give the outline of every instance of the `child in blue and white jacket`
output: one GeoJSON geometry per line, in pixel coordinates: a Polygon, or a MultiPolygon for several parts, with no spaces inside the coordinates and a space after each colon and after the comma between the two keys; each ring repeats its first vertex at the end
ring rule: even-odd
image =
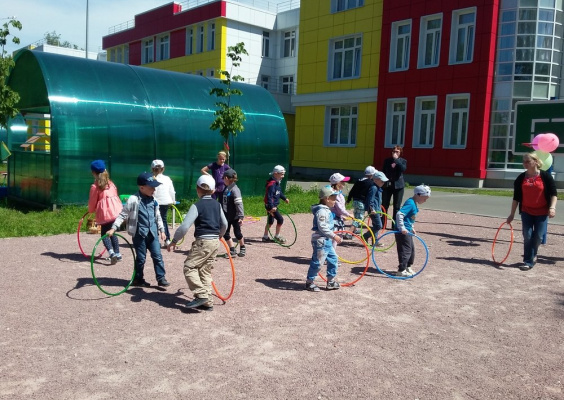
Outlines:
{"type": "Polygon", "coordinates": [[[312,213],[314,214],[311,240],[313,251],[312,258],[307,275],[305,289],[314,292],[318,292],[321,290],[314,282],[322,264],[327,260],[327,290],[339,289],[340,285],[335,279],[338,267],[338,260],[337,255],[333,246],[333,241],[341,243],[343,239],[333,232],[334,224],[333,214],[331,210],[336,201],[338,192],[334,191],[330,186],[324,186],[319,193],[319,204],[311,206],[312,213]]]}

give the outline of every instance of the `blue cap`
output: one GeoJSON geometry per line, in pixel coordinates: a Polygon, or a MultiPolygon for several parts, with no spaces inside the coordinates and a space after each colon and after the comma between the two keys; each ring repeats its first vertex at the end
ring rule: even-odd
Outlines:
{"type": "Polygon", "coordinates": [[[91,170],[96,173],[101,173],[105,171],[107,169],[103,160],[96,160],[91,163],[91,170]]]}
{"type": "Polygon", "coordinates": [[[137,185],[142,186],[148,186],[153,187],[155,188],[161,184],[160,182],[155,179],[151,173],[149,173],[145,172],[145,173],[140,174],[137,179],[137,185]]]}

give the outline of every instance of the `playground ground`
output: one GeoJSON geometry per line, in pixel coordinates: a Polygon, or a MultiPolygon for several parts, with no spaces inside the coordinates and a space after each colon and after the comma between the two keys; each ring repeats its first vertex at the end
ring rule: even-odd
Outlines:
{"type": "MultiPolygon", "coordinates": [[[[541,248],[537,266],[526,273],[517,268],[523,250],[519,221],[514,221],[515,241],[506,262],[500,266],[492,261],[492,241],[503,219],[421,208],[416,228],[429,249],[428,265],[420,275],[405,282],[387,278],[371,266],[364,277],[352,287],[314,293],[302,290],[311,252],[310,241],[311,215],[293,215],[299,237],[291,249],[260,241],[264,220],[243,227],[248,240],[248,257],[234,259],[238,278],[233,296],[225,305],[218,298],[213,312],[186,312],[183,305],[192,298],[182,274],[182,264],[193,230],[179,252],[164,254],[170,289],[132,288],[117,297],[106,296],[93,284],[89,261],[79,253],[75,235],[0,239],[0,254],[3,276],[0,282],[0,399],[197,399],[564,399],[564,278],[564,225],[549,225],[548,243],[541,248]]],[[[377,256],[383,270],[395,270],[395,247],[377,256]]],[[[503,258],[509,246],[509,231],[501,230],[496,247],[496,257],[503,258]]],[[[225,260],[218,260],[217,283],[223,292],[229,287],[225,260]]],[[[340,277],[345,280],[358,276],[364,264],[341,267],[340,277]]],[[[419,246],[416,265],[422,265],[426,256],[419,246]]],[[[146,278],[154,284],[155,278],[149,263],[146,278]]]]}

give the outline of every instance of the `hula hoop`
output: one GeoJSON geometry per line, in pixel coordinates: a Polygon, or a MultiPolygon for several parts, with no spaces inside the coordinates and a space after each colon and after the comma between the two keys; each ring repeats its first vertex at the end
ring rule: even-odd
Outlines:
{"type": "MultiPolygon", "coordinates": [[[[170,206],[173,210],[173,212],[177,212],[180,221],[179,225],[180,224],[183,222],[183,218],[181,213],[178,209],[174,204],[170,204],[170,206]]],[[[181,245],[184,241],[185,237],[183,236],[181,240],[179,240],[176,244],[177,246],[181,245]]],[[[165,223],[167,223],[166,220],[165,223]]]]}
{"type": "MultiPolygon", "coordinates": [[[[97,287],[104,293],[110,296],[116,296],[121,294],[125,292],[129,288],[135,277],[135,268],[133,268],[133,273],[130,280],[123,289],[118,292],[113,293],[109,292],[102,288],[97,279],[94,270],[94,262],[95,256],[94,256],[96,249],[99,244],[104,238],[109,235],[105,234],[98,240],[92,252],[91,259],[91,271],[93,279],[97,287]]],[[[126,242],[131,250],[134,262],[135,264],[135,253],[131,244],[125,237],[119,234],[115,233],[113,234],[126,242]]]]}
{"type": "Polygon", "coordinates": [[[225,302],[231,297],[234,291],[235,286],[236,276],[233,260],[230,254],[229,248],[226,242],[223,238],[220,238],[220,242],[222,243],[226,250],[227,257],[225,258],[228,258],[231,266],[232,280],[231,288],[229,293],[227,296],[223,296],[219,291],[216,286],[214,281],[212,278],[212,286],[218,298],[225,302]]]}
{"type": "MultiPolygon", "coordinates": [[[[360,236],[351,231],[346,231],[335,231],[334,233],[350,234],[360,240],[360,241],[364,246],[366,253],[366,258],[362,261],[366,260],[366,265],[359,277],[354,280],[350,282],[344,283],[340,283],[340,285],[345,287],[354,285],[357,282],[365,275],[368,269],[370,263],[369,256],[369,251],[368,246],[364,242],[360,236]]],[[[325,282],[328,280],[322,275],[320,270],[317,275],[325,282]]],[[[340,258],[338,259],[341,260],[345,263],[352,264],[357,264],[360,262],[349,262],[340,258]]]]}
{"type": "MultiPolygon", "coordinates": [[[[371,229],[364,221],[355,218],[351,218],[352,220],[357,222],[367,227],[368,231],[372,234],[373,242],[376,242],[376,240],[372,230],[371,229]]],[[[337,255],[339,260],[346,263],[353,264],[359,264],[365,261],[370,257],[368,253],[366,258],[359,261],[354,262],[349,260],[342,259],[341,257],[337,255]]],[[[364,245],[368,247],[367,243],[364,240],[362,236],[360,236],[361,240],[361,241],[364,245]]],[[[348,234],[348,231],[335,231],[338,232],[347,232],[348,234]]],[[[355,234],[353,233],[354,236],[358,237],[360,237],[355,234]]],[[[362,229],[361,232],[362,234],[362,229]]]]}
{"type": "Polygon", "coordinates": [[[243,225],[256,223],[260,221],[262,219],[259,217],[249,216],[245,216],[243,219],[242,223],[243,225]]]}
{"type": "MultiPolygon", "coordinates": [[[[390,217],[391,219],[391,216],[387,214],[387,210],[386,209],[382,204],[381,207],[382,214],[384,218],[382,222],[383,227],[382,229],[382,233],[384,233],[387,229],[387,225],[388,217],[390,217]]],[[[392,218],[392,228],[395,222],[394,222],[392,218]]]]}
{"type": "Polygon", "coordinates": [[[287,244],[289,243],[282,243],[275,238],[272,234],[269,227],[268,231],[271,238],[274,242],[283,247],[289,248],[290,247],[296,242],[297,238],[297,229],[293,220],[288,213],[285,212],[279,209],[277,210],[281,212],[281,213],[288,217],[294,229],[294,238],[292,242],[293,243],[287,244]]]}
{"type": "Polygon", "coordinates": [[[492,244],[492,248],[491,252],[493,261],[497,264],[499,265],[504,263],[508,257],[512,248],[512,247],[514,240],[514,234],[513,229],[511,223],[503,222],[498,228],[492,244]],[[501,230],[501,229],[505,224],[509,225],[510,231],[510,241],[509,248],[506,255],[505,256],[500,262],[496,261],[494,254],[495,245],[499,234],[501,230]]]}
{"type": "MultiPolygon", "coordinates": [[[[84,218],[90,214],[92,214],[87,211],[81,218],[78,223],[77,234],[77,240],[79,248],[81,252],[86,258],[90,258],[91,256],[85,252],[82,246],[80,239],[80,235],[84,218]]],[[[99,258],[103,255],[106,250],[105,247],[96,258],[99,258]]]]}
{"type": "MultiPolygon", "coordinates": [[[[372,260],[374,264],[378,271],[387,277],[394,279],[403,280],[412,278],[420,274],[425,268],[428,262],[429,256],[429,251],[427,246],[425,242],[418,236],[412,233],[408,232],[408,235],[412,236],[416,238],[420,241],[424,248],[426,252],[426,256],[425,261],[422,267],[414,274],[410,276],[397,276],[389,274],[382,270],[378,265],[375,260],[374,253],[374,247],[372,250],[372,260]]],[[[382,235],[380,238],[390,234],[399,234],[399,231],[389,231],[382,235]]]]}
{"type": "MultiPolygon", "coordinates": [[[[384,233],[378,237],[378,239],[373,241],[374,245],[370,246],[367,242],[367,244],[369,248],[373,248],[377,251],[386,251],[393,247],[395,243],[395,239],[388,247],[376,247],[376,245],[380,239],[384,236],[384,233]]],[[[391,219],[391,216],[385,213],[380,211],[376,211],[375,214],[379,214],[387,216],[385,217],[391,219]]],[[[370,217],[370,214],[367,214],[364,219],[366,220],[366,219],[370,217]]],[[[392,225],[395,223],[392,219],[392,225]]],[[[385,229],[382,229],[382,232],[385,232],[385,229]]],[[[368,226],[368,223],[364,225],[368,226]]],[[[362,227],[361,229],[361,234],[362,232],[362,227]]]]}

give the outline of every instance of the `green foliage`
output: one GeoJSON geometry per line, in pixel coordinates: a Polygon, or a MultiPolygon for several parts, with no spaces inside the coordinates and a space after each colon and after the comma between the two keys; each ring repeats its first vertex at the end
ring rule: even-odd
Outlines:
{"type": "Polygon", "coordinates": [[[243,42],[239,42],[234,46],[229,46],[227,56],[231,61],[231,71],[219,70],[219,73],[222,77],[221,81],[224,87],[214,88],[210,90],[210,95],[218,97],[218,101],[215,103],[218,108],[214,114],[216,118],[210,126],[210,130],[219,130],[220,134],[228,143],[230,136],[236,137],[238,133],[242,132],[245,129],[243,123],[246,119],[245,115],[240,106],[231,106],[231,96],[236,95],[243,95],[240,90],[231,88],[232,82],[244,81],[244,78],[239,75],[232,76],[232,71],[234,67],[239,67],[242,60],[241,54],[248,55],[243,42]]]}
{"type": "Polygon", "coordinates": [[[61,35],[56,33],[56,31],[51,31],[53,32],[46,32],[44,36],[44,40],[46,44],[65,48],[71,48],[76,50],[80,48],[77,45],[73,44],[68,41],[61,41],[61,35]]]}
{"type": "Polygon", "coordinates": [[[18,112],[16,105],[20,99],[19,94],[12,90],[7,84],[7,79],[11,71],[15,64],[12,56],[7,54],[5,47],[9,40],[15,44],[19,44],[20,42],[19,38],[11,34],[10,30],[11,28],[21,30],[23,25],[18,21],[14,19],[10,19],[9,21],[4,23],[0,30],[0,126],[5,127],[6,129],[8,119],[16,116],[18,112]]]}

